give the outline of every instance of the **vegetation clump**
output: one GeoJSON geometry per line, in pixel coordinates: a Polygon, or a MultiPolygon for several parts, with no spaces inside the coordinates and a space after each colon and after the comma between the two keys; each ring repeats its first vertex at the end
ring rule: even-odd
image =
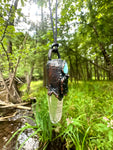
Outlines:
{"type": "Polygon", "coordinates": [[[48,105],[47,95],[47,91],[44,87],[40,87],[37,92],[31,88],[34,93],[36,98],[36,102],[33,106],[34,115],[35,117],[36,127],[33,127],[34,132],[39,136],[40,144],[40,148],[38,149],[51,149],[55,147],[58,143],[59,141],[59,144],[57,148],[61,149],[74,150],[74,149],[81,150],[91,150],[98,149],[103,150],[107,149],[112,150],[113,144],[113,114],[112,116],[113,109],[112,107],[113,97],[112,82],[108,81],[97,81],[85,82],[81,81],[77,83],[69,83],[69,91],[68,95],[64,98],[63,110],[63,114],[62,118],[60,122],[56,124],[52,124],[49,118],[48,105]]]}
{"type": "MultiPolygon", "coordinates": [[[[57,22],[58,30],[57,34],[59,46],[59,50],[62,59],[67,61],[68,65],[70,78],[69,89],[69,93],[64,99],[62,120],[57,124],[53,124],[50,122],[48,108],[46,84],[46,68],[48,51],[53,43],[53,35],[50,22],[48,5],[50,1],[44,0],[11,0],[0,0],[0,99],[1,105],[7,104],[16,105],[20,104],[23,101],[28,101],[35,98],[36,102],[32,107],[34,114],[34,118],[30,118],[36,123],[36,127],[26,123],[24,127],[16,132],[9,141],[17,134],[21,134],[25,130],[30,127],[34,132],[29,138],[35,135],[39,135],[40,145],[40,149],[50,149],[54,143],[61,143],[58,149],[79,150],[112,150],[113,146],[113,114],[112,116],[113,108],[112,104],[113,102],[113,88],[112,84],[113,76],[113,11],[113,0],[74,0],[58,0],[58,17],[57,22]],[[35,10],[36,5],[35,21],[33,21],[31,10],[35,10]],[[26,9],[27,14],[22,11],[26,9]],[[20,87],[22,83],[24,85],[20,87]]],[[[54,18],[55,15],[55,6],[54,1],[51,0],[51,5],[54,18]]],[[[24,143],[18,148],[21,149],[24,143]]],[[[55,24],[55,20],[53,18],[53,24],[55,24]]],[[[56,58],[54,55],[52,58],[56,58]]],[[[0,109],[3,109],[2,105],[0,109]]]]}

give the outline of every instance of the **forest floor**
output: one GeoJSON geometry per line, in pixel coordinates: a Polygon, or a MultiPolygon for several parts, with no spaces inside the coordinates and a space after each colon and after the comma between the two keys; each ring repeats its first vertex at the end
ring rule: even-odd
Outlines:
{"type": "MultiPolygon", "coordinates": [[[[10,108],[10,107],[8,108],[4,110],[5,109],[0,109],[0,111],[3,115],[1,118],[5,119],[4,120],[0,120],[0,150],[16,150],[15,146],[16,147],[17,145],[17,150],[21,144],[29,137],[29,135],[33,133],[33,130],[29,129],[25,130],[21,135],[18,139],[17,136],[18,138],[18,134],[13,138],[14,139],[10,141],[8,145],[5,146],[5,145],[15,132],[19,130],[20,128],[24,127],[24,126],[26,122],[32,124],[34,124],[35,125],[32,120],[29,119],[24,116],[34,117],[33,116],[33,112],[30,110],[20,109],[14,108],[10,108]],[[7,117],[2,117],[5,116],[7,117]]],[[[38,137],[34,137],[36,138],[30,138],[24,145],[22,149],[23,150],[34,150],[39,146],[39,142],[38,137]]]]}
{"type": "MultiPolygon", "coordinates": [[[[61,121],[57,124],[50,128],[48,126],[49,122],[48,117],[48,110],[47,93],[47,89],[43,87],[42,81],[33,81],[31,84],[30,94],[25,93],[26,89],[26,85],[24,85],[19,89],[23,94],[22,96],[23,102],[28,102],[31,98],[35,98],[37,102],[36,108],[37,112],[36,121],[36,126],[40,128],[40,132],[38,133],[39,139],[43,139],[44,147],[47,142],[46,148],[52,149],[56,148],[54,146],[56,143],[59,147],[60,145],[59,150],[67,149],[72,150],[76,147],[80,150],[89,149],[87,150],[99,149],[100,147],[104,150],[106,149],[112,150],[113,144],[113,81],[84,81],[72,82],[74,83],[69,82],[69,90],[67,95],[64,99],[63,106],[63,113],[61,121]],[[60,137],[60,140],[53,141],[50,134],[45,131],[51,132],[51,130],[55,132],[57,136],[60,137]],[[58,141],[63,143],[59,144],[58,145],[58,141]],[[42,126],[39,125],[42,124],[42,126]],[[37,121],[38,118],[38,123],[37,121]]],[[[16,115],[8,120],[0,122],[0,137],[1,141],[0,146],[3,146],[4,141],[6,142],[9,137],[18,129],[23,126],[19,124],[26,124],[27,120],[26,121],[22,120],[17,123],[19,118],[15,116],[20,115],[21,117],[25,115],[32,117],[30,113],[24,114],[27,112],[32,112],[29,110],[19,110],[16,115]],[[22,116],[21,114],[22,111],[22,116]]],[[[8,115],[10,116],[14,113],[11,108],[8,115]]],[[[11,148],[6,150],[13,149],[14,145],[10,144],[11,148]]],[[[13,143],[16,143],[16,140],[14,138],[13,143]]],[[[13,109],[13,110],[17,110],[17,108],[13,109]]],[[[31,148],[30,150],[35,150],[31,148]]],[[[40,143],[35,143],[38,144],[40,143]]],[[[57,150],[58,146],[56,149],[57,150]]]]}

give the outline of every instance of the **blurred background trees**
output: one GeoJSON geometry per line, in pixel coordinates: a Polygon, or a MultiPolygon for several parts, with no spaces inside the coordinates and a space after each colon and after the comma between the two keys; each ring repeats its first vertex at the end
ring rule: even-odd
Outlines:
{"type": "MultiPolygon", "coordinates": [[[[3,88],[2,90],[6,96],[8,101],[17,99],[16,102],[21,101],[20,94],[18,90],[18,83],[22,82],[26,82],[27,86],[27,91],[29,94],[31,80],[36,80],[43,79],[43,85],[46,86],[46,64],[48,59],[47,55],[50,48],[53,42],[53,35],[51,27],[48,1],[43,0],[31,0],[33,1],[25,0],[0,0],[0,65],[0,78],[1,84],[3,88]],[[29,17],[30,9],[27,17],[21,10],[25,9],[28,3],[32,6],[33,5],[38,6],[34,10],[37,19],[33,21],[29,17]],[[22,28],[18,29],[20,23],[24,27],[22,28]]],[[[60,44],[59,51],[61,54],[61,58],[66,60],[68,62],[70,78],[71,81],[84,80],[113,80],[113,25],[113,1],[111,0],[108,1],[104,0],[96,1],[98,0],[59,0],[58,3],[58,43],[60,44]]],[[[53,18],[55,18],[55,1],[51,0],[53,14],[53,18]]]]}

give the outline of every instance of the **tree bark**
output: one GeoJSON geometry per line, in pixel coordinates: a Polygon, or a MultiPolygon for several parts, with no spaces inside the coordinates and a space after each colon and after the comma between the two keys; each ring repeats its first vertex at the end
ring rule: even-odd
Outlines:
{"type": "Polygon", "coordinates": [[[31,68],[30,74],[27,75],[27,92],[28,94],[30,90],[30,86],[33,74],[34,68],[34,63],[31,68]]]}
{"type": "MultiPolygon", "coordinates": [[[[113,66],[110,59],[110,56],[108,55],[103,42],[99,42],[99,46],[101,50],[104,57],[105,61],[107,65],[108,71],[109,69],[110,79],[113,79],[113,66]]],[[[93,25],[93,28],[95,33],[97,37],[98,38],[99,38],[99,34],[98,33],[95,25],[93,25]]]]}
{"type": "Polygon", "coordinates": [[[46,86],[46,82],[47,78],[46,73],[47,72],[46,69],[46,65],[47,61],[45,56],[44,55],[43,68],[43,86],[45,87],[46,86]]]}
{"type": "Polygon", "coordinates": [[[87,80],[91,80],[91,79],[90,66],[88,65],[91,65],[87,62],[89,61],[86,61],[86,65],[87,75],[87,80]]]}
{"type": "Polygon", "coordinates": [[[75,73],[74,72],[74,71],[71,59],[70,55],[69,57],[70,67],[70,79],[72,83],[72,81],[75,73]]]}

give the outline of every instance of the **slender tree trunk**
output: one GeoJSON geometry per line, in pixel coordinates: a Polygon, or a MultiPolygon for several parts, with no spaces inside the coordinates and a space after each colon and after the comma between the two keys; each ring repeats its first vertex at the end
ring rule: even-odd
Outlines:
{"type": "Polygon", "coordinates": [[[9,73],[11,74],[13,71],[13,64],[10,58],[10,55],[12,55],[12,43],[9,39],[8,44],[7,52],[9,56],[9,73]]]}
{"type": "Polygon", "coordinates": [[[33,74],[34,68],[34,63],[31,68],[30,74],[27,75],[27,92],[28,94],[30,90],[30,86],[33,74]]]}
{"type": "MultiPolygon", "coordinates": [[[[104,57],[105,61],[107,65],[107,67],[109,70],[109,78],[112,79],[113,79],[113,66],[110,59],[110,56],[108,55],[104,45],[104,43],[100,42],[99,42],[99,46],[101,50],[104,57]]],[[[93,28],[95,33],[97,37],[98,38],[99,38],[99,34],[98,33],[95,25],[93,25],[93,28]]]]}
{"type": "MultiPolygon", "coordinates": [[[[10,37],[8,37],[8,44],[7,53],[9,57],[9,82],[9,84],[11,80],[12,83],[9,89],[9,93],[10,91],[14,97],[16,97],[14,96],[19,97],[19,95],[17,91],[16,92],[17,87],[15,82],[16,81],[12,80],[13,72],[14,71],[13,68],[13,63],[11,58],[10,57],[11,56],[13,52],[12,47],[12,40],[11,42],[10,37]],[[14,89],[14,93],[13,91],[14,89]],[[17,93],[17,96],[16,95],[17,93]]],[[[12,7],[10,19],[9,17],[9,25],[14,26],[14,19],[13,19],[15,15],[15,11],[17,10],[18,2],[20,0],[15,0],[14,5],[14,7],[12,7]]],[[[10,96],[8,92],[6,97],[7,99],[7,101],[12,101],[10,96]]]]}
{"type": "Polygon", "coordinates": [[[90,80],[92,80],[92,74],[93,76],[92,69],[92,64],[90,62],[89,66],[90,64],[90,80]]]}
{"type": "MultiPolygon", "coordinates": [[[[106,80],[107,74],[105,70],[103,70],[103,80],[106,80]]],[[[105,61],[104,63],[104,67],[106,67],[105,61]]]]}
{"type": "Polygon", "coordinates": [[[70,55],[69,57],[70,67],[70,79],[72,83],[72,81],[75,73],[74,72],[74,71],[71,59],[70,55]]]}
{"type": "MultiPolygon", "coordinates": [[[[96,67],[95,65],[94,68],[95,80],[97,80],[97,76],[96,67]]],[[[96,65],[96,62],[95,63],[96,65]]]]}
{"type": "Polygon", "coordinates": [[[43,66],[43,86],[45,87],[46,86],[46,82],[47,78],[46,74],[47,70],[46,72],[46,66],[47,60],[45,56],[44,55],[43,66]]]}
{"type": "MultiPolygon", "coordinates": [[[[98,80],[100,80],[99,69],[100,68],[96,67],[97,79],[98,80]]],[[[98,67],[98,57],[96,57],[96,63],[98,67]]]]}
{"type": "Polygon", "coordinates": [[[90,65],[87,60],[86,64],[87,76],[87,80],[90,80],[91,78],[90,69],[89,65],[90,65]]]}
{"type": "Polygon", "coordinates": [[[75,63],[76,69],[76,79],[77,81],[79,77],[79,73],[78,70],[79,72],[78,67],[78,62],[77,53],[75,57],[76,57],[75,63]]]}

